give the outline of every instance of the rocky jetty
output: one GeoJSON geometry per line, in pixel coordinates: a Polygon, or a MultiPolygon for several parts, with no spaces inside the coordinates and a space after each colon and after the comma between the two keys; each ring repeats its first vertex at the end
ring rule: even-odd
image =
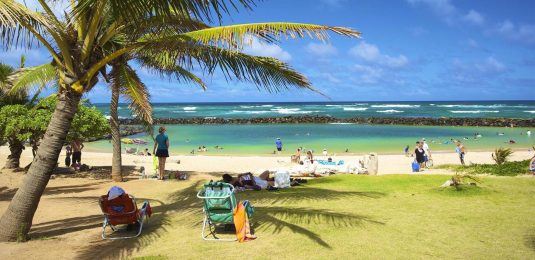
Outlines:
{"type": "MultiPolygon", "coordinates": [[[[358,117],[350,118],[338,118],[326,116],[286,116],[284,117],[266,117],[244,118],[215,118],[211,117],[207,118],[156,118],[154,121],[155,124],[191,124],[195,125],[210,124],[318,124],[341,123],[364,124],[393,125],[411,125],[434,126],[477,126],[500,127],[508,127],[512,126],[519,127],[535,127],[535,119],[492,118],[428,118],[424,117],[418,118],[377,117],[369,118],[358,117]]],[[[121,119],[120,122],[123,125],[139,125],[140,121],[133,119],[121,119]]]]}

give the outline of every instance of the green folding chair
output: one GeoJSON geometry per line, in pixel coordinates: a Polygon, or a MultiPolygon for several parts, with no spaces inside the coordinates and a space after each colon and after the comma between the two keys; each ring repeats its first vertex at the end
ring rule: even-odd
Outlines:
{"type": "MultiPolygon", "coordinates": [[[[197,197],[203,200],[203,204],[204,220],[201,235],[203,240],[214,241],[236,241],[236,238],[231,239],[219,238],[216,233],[216,225],[234,224],[233,218],[233,214],[237,206],[238,201],[236,199],[233,185],[222,182],[210,182],[203,185],[203,188],[197,193],[197,197]],[[209,234],[205,234],[208,225],[209,234]],[[209,238],[210,234],[214,238],[209,238]]],[[[254,210],[248,201],[244,201],[248,216],[251,217],[254,210]]]]}

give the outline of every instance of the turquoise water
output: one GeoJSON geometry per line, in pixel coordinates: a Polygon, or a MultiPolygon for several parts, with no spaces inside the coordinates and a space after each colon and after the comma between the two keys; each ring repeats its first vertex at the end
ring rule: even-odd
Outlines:
{"type": "MultiPolygon", "coordinates": [[[[332,116],[342,118],[357,117],[477,117],[490,118],[494,117],[517,118],[533,118],[535,114],[535,101],[456,101],[440,102],[323,102],[301,103],[165,103],[153,104],[155,118],[187,118],[198,117],[239,118],[312,115],[332,116]]],[[[119,116],[125,118],[131,117],[127,104],[121,104],[119,108],[119,116]]],[[[109,116],[109,104],[96,104],[97,108],[109,116]]]]}
{"type": "MultiPolygon", "coordinates": [[[[461,140],[469,150],[493,149],[499,147],[521,148],[526,149],[535,145],[535,132],[529,137],[525,134],[528,129],[524,128],[459,127],[378,125],[332,124],[314,124],[279,125],[167,125],[171,154],[187,154],[203,145],[207,147],[208,151],[199,154],[212,155],[245,155],[249,154],[264,155],[272,154],[275,148],[275,138],[280,137],[284,145],[283,155],[294,153],[297,147],[312,149],[318,153],[325,149],[330,153],[343,154],[347,148],[350,153],[380,152],[385,153],[399,153],[406,145],[410,145],[411,149],[416,141],[425,137],[433,151],[454,151],[454,144],[448,143],[452,138],[461,140]],[[481,138],[474,139],[474,133],[482,134],[481,138]],[[516,144],[507,144],[510,139],[516,140],[516,144]],[[214,149],[219,145],[224,149],[214,149]],[[501,132],[505,135],[496,135],[501,132]]],[[[87,145],[89,149],[94,150],[111,152],[111,144],[107,141],[98,141],[87,145]]],[[[141,135],[131,137],[149,140],[151,138],[141,135]]],[[[148,147],[152,151],[152,143],[147,146],[139,146],[140,150],[148,147]]],[[[130,148],[136,145],[125,145],[130,148]]]]}

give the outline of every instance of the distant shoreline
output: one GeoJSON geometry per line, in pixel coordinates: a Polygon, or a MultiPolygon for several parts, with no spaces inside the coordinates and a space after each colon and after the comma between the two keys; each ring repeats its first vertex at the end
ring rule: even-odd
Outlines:
{"type": "MultiPolygon", "coordinates": [[[[243,118],[218,118],[212,117],[180,118],[154,118],[154,124],[200,125],[207,124],[302,124],[358,124],[381,125],[401,125],[424,126],[469,126],[492,127],[535,127],[535,119],[496,118],[462,118],[444,117],[440,118],[422,117],[367,117],[339,118],[327,116],[285,116],[283,117],[265,117],[243,118]]],[[[136,119],[119,119],[121,125],[138,125],[142,122],[136,119]]]]}

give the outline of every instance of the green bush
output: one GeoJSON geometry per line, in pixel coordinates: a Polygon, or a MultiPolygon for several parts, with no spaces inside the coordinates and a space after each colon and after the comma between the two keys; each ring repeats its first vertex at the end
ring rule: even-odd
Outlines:
{"type": "Polygon", "coordinates": [[[501,148],[495,149],[495,151],[492,155],[493,160],[495,161],[497,165],[501,165],[506,162],[507,162],[509,157],[512,155],[513,151],[509,148],[504,148],[506,149],[499,147],[501,148]]]}
{"type": "Polygon", "coordinates": [[[504,162],[503,164],[472,164],[467,166],[457,165],[443,165],[436,167],[438,168],[449,169],[455,171],[462,172],[470,174],[488,174],[500,176],[514,176],[524,174],[529,174],[529,164],[530,160],[525,160],[521,161],[504,162]]]}

